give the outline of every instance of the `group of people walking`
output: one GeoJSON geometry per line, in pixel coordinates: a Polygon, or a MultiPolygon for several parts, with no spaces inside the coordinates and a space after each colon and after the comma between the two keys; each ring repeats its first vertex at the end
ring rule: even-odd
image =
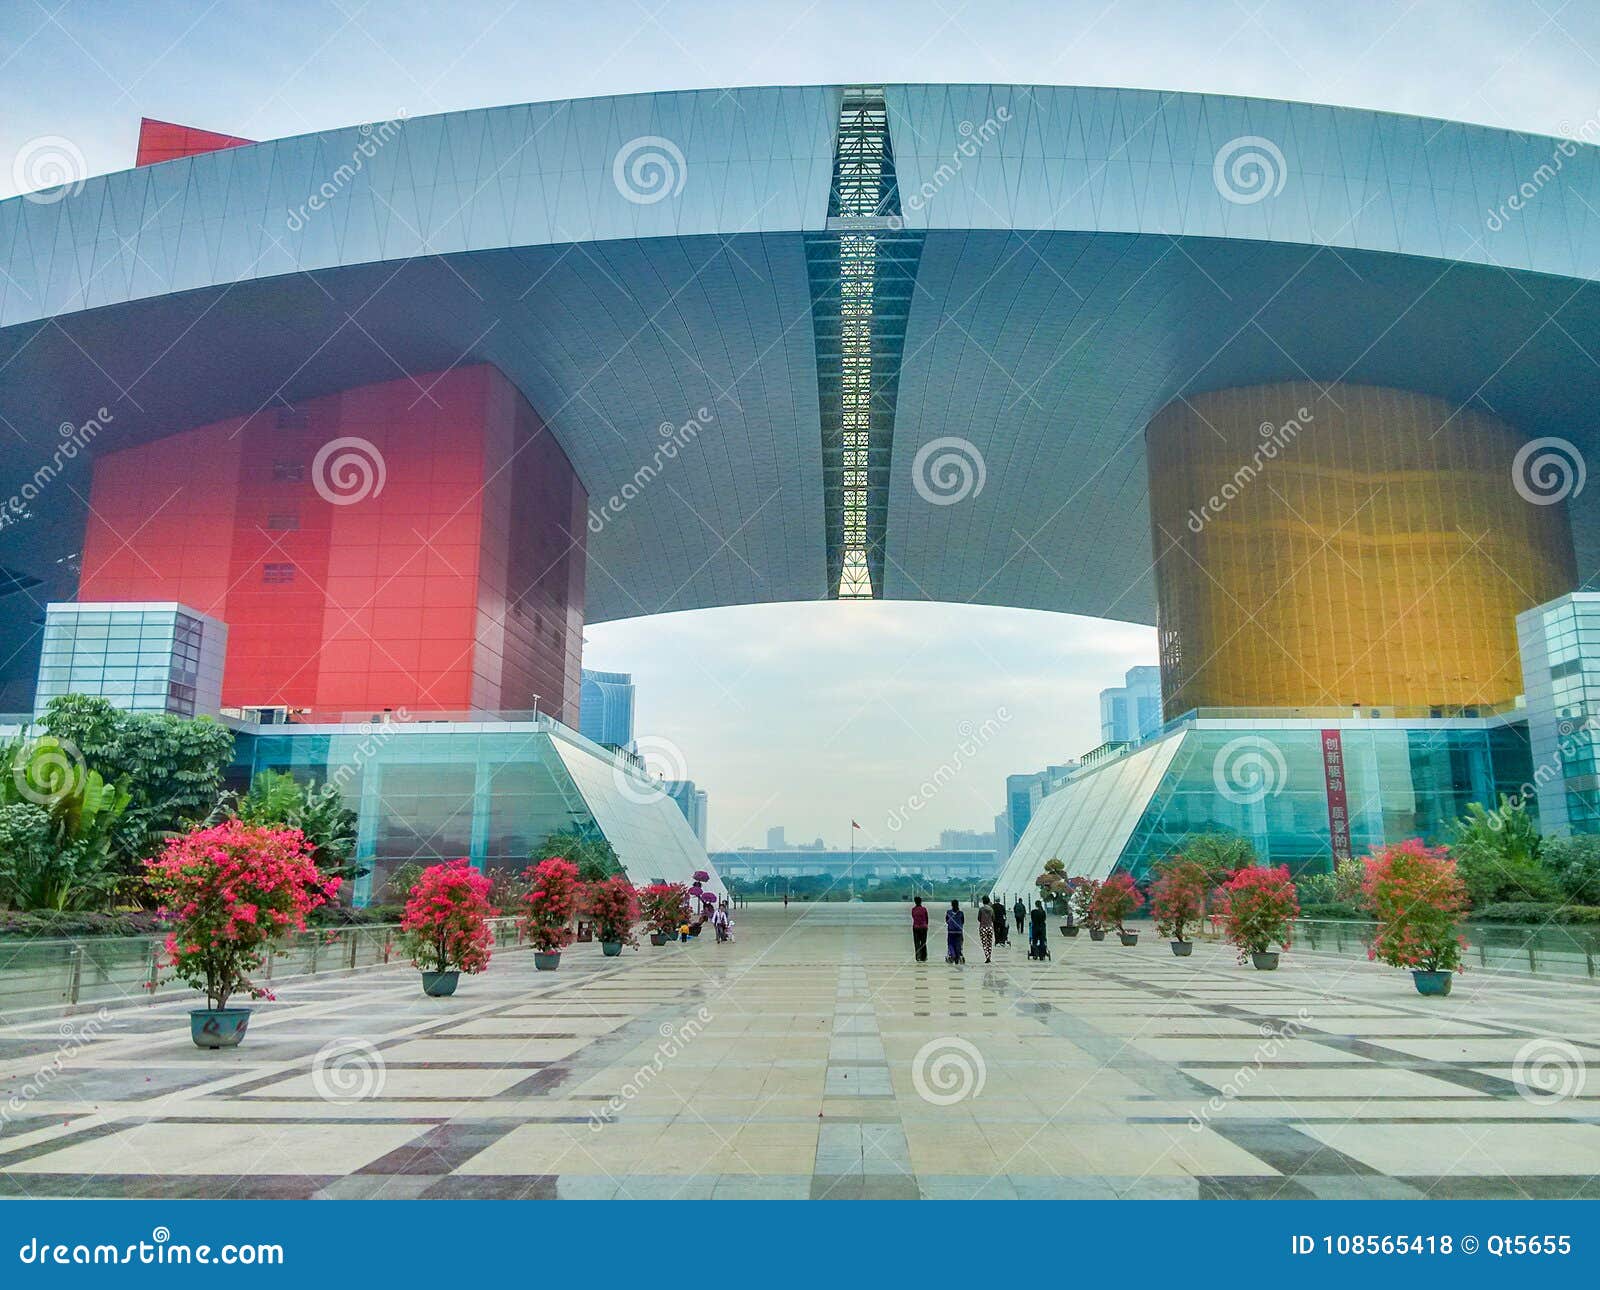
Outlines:
{"type": "MultiPolygon", "coordinates": [[[[992,962],[993,946],[1010,944],[1007,911],[1002,903],[986,896],[981,899],[978,909],[979,938],[986,964],[992,962]]],[[[1026,926],[1029,936],[1029,957],[1042,959],[1048,957],[1046,941],[1046,913],[1041,900],[1036,900],[1032,911],[1019,896],[1010,911],[1019,937],[1026,926]]],[[[965,914],[958,899],[952,899],[945,915],[947,938],[946,963],[964,964],[965,914]]],[[[911,911],[914,955],[917,962],[926,962],[930,912],[917,895],[911,911]]]]}

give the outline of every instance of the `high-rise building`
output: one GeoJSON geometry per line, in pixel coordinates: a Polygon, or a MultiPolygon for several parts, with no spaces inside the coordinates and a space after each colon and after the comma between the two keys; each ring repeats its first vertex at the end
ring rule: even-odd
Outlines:
{"type": "MultiPolygon", "coordinates": [[[[1519,614],[1516,620],[1526,701],[1526,713],[1539,831],[1549,836],[1600,832],[1600,781],[1596,774],[1596,713],[1600,713],[1600,592],[1572,593],[1519,614]]],[[[1524,800],[1530,796],[1525,790],[1517,795],[1524,800]]]]}
{"type": "Polygon", "coordinates": [[[1159,731],[1162,721],[1160,668],[1156,666],[1138,666],[1126,672],[1123,686],[1104,689],[1100,693],[1101,739],[1103,743],[1134,743],[1149,737],[1159,731]]]}
{"type": "Polygon", "coordinates": [[[662,783],[662,789],[677,805],[702,847],[706,845],[708,821],[708,794],[698,788],[693,780],[667,780],[662,783]]]}
{"type": "Polygon", "coordinates": [[[996,837],[993,832],[980,832],[976,830],[943,830],[940,834],[937,849],[942,851],[949,850],[977,851],[994,849],[996,837]]]}
{"type": "Polygon", "coordinates": [[[635,689],[631,674],[581,669],[580,734],[596,743],[615,748],[630,749],[634,742],[634,705],[635,689]]]}
{"type": "Polygon", "coordinates": [[[768,829],[766,845],[768,850],[781,850],[786,849],[788,845],[785,834],[785,827],[777,826],[768,829]]]}

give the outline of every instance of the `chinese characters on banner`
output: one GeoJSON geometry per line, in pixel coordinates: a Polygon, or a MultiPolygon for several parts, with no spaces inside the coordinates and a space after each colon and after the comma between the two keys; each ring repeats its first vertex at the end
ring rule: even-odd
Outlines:
{"type": "Polygon", "coordinates": [[[1335,862],[1351,857],[1351,841],[1344,765],[1340,732],[1336,729],[1321,730],[1321,746],[1323,755],[1331,845],[1335,862]]]}

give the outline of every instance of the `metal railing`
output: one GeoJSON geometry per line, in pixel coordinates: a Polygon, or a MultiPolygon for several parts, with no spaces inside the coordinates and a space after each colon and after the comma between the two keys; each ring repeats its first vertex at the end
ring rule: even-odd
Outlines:
{"type": "MultiPolygon", "coordinates": [[[[1600,926],[1553,924],[1541,926],[1473,923],[1463,929],[1469,945],[1462,959],[1467,970],[1502,971],[1548,976],[1597,978],[1600,974],[1600,926]]],[[[1296,943],[1312,950],[1365,957],[1374,926],[1369,921],[1300,919],[1296,923],[1296,943]]]]}
{"type": "MultiPolygon", "coordinates": [[[[164,933],[139,936],[116,936],[0,941],[0,1018],[16,1019],[17,1014],[34,1010],[154,999],[192,992],[180,981],[161,982],[164,933]]],[[[313,929],[299,935],[273,954],[258,978],[262,984],[335,971],[349,971],[409,961],[399,947],[399,924],[367,924],[313,929]]],[[[517,948],[521,940],[515,917],[490,919],[497,949],[517,948]]]]}

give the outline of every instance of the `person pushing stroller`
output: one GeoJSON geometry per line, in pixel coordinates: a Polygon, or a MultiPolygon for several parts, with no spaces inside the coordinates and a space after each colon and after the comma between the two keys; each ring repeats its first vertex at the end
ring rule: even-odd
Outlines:
{"type": "Polygon", "coordinates": [[[1047,942],[1046,913],[1041,900],[1036,900],[1034,906],[1029,915],[1029,959],[1042,960],[1050,959],[1051,955],[1047,942]]]}

